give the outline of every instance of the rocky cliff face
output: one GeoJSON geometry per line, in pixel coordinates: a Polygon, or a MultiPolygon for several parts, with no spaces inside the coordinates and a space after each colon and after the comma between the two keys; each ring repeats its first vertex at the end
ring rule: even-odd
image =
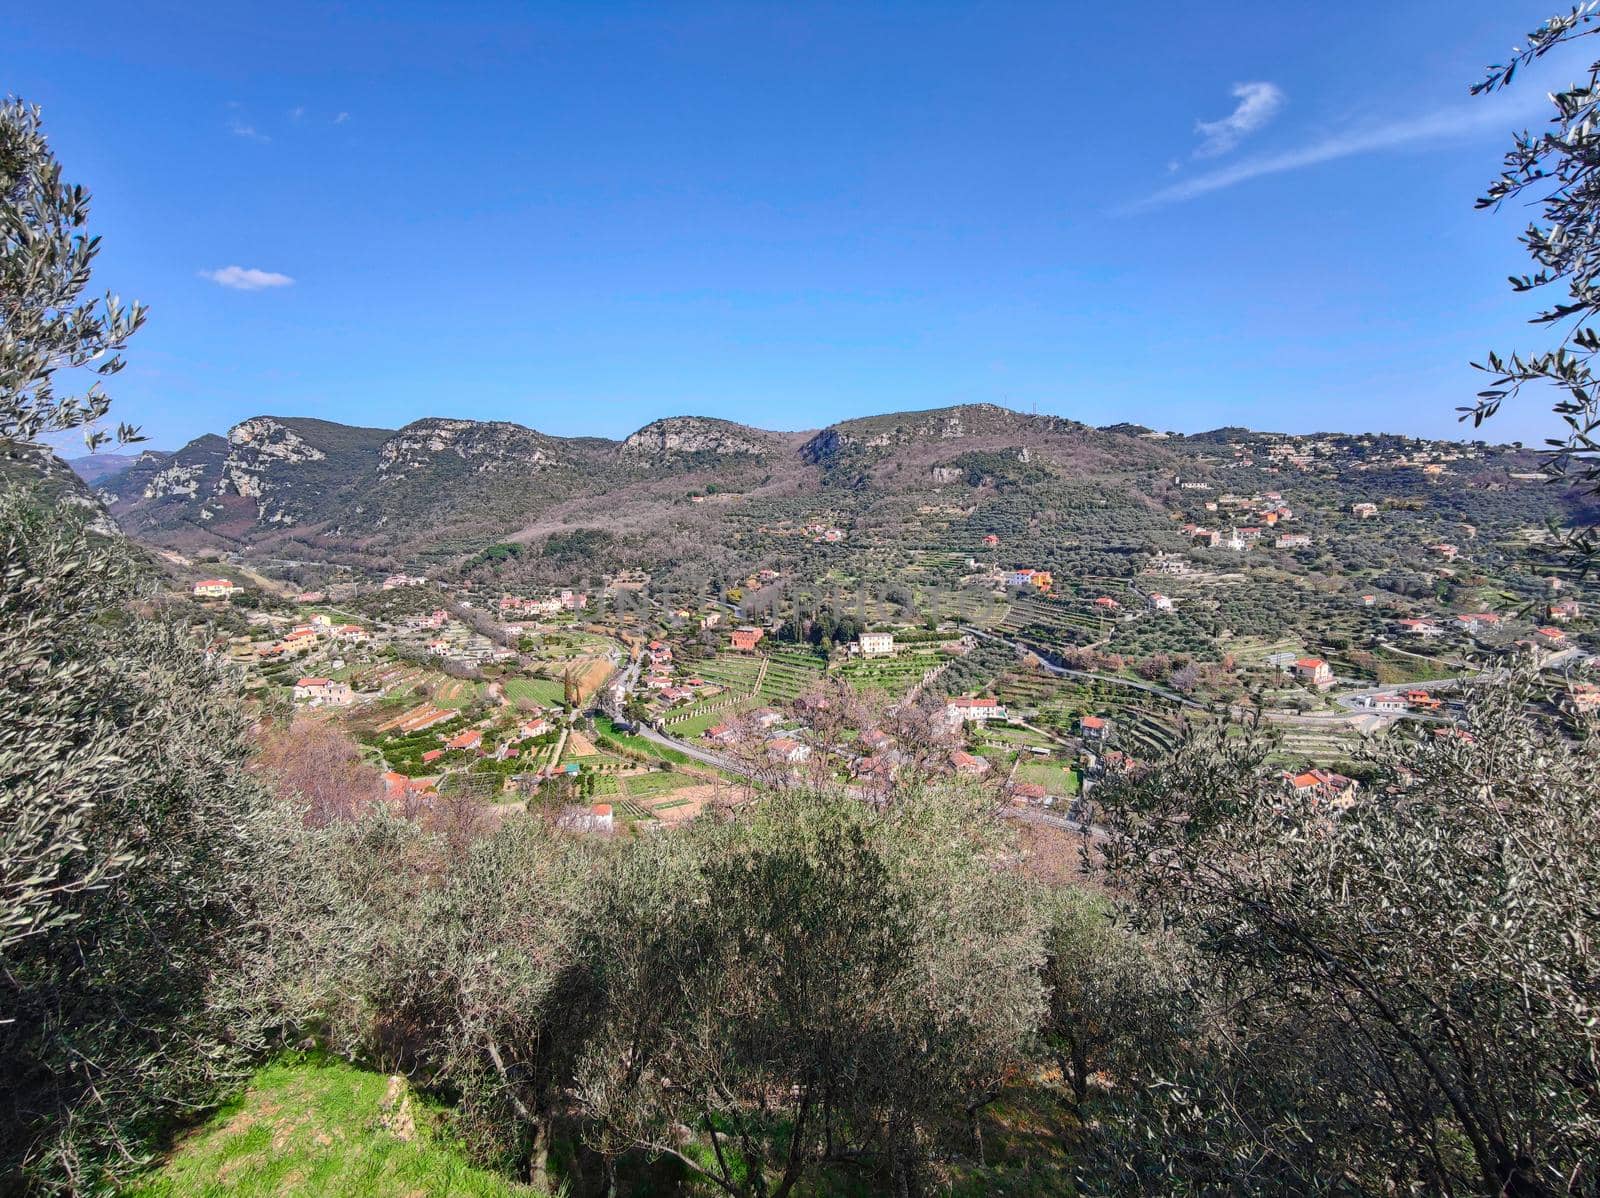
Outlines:
{"type": "Polygon", "coordinates": [[[0,488],[19,483],[59,510],[72,510],[81,515],[88,528],[102,536],[119,536],[119,530],[107,515],[98,498],[70,465],[45,446],[19,442],[0,442],[0,488]]]}
{"type": "Polygon", "coordinates": [[[379,449],[378,472],[381,479],[392,482],[409,473],[438,467],[441,458],[454,458],[478,473],[510,470],[535,471],[560,463],[561,457],[552,438],[510,422],[482,422],[458,419],[428,418],[411,423],[387,439],[379,449]]]}
{"type": "Polygon", "coordinates": [[[142,533],[182,526],[224,530],[237,537],[250,527],[286,527],[317,519],[333,506],[336,494],[372,474],[385,430],[360,429],[312,419],[263,417],[250,418],[232,427],[225,437],[207,434],[169,455],[143,455],[122,472],[104,480],[103,489],[113,502],[113,513],[131,530],[142,533]]]}
{"type": "Polygon", "coordinates": [[[713,418],[684,416],[662,419],[645,426],[626,438],[622,444],[623,456],[636,460],[664,459],[692,455],[762,455],[781,449],[781,443],[770,434],[732,422],[713,418]]]}
{"type": "Polygon", "coordinates": [[[207,468],[205,464],[194,462],[179,462],[161,468],[150,478],[141,491],[142,497],[146,499],[161,499],[176,496],[195,497],[206,482],[207,468]]]}
{"type": "Polygon", "coordinates": [[[1047,436],[1084,430],[1084,426],[1055,417],[1026,415],[993,404],[974,404],[924,411],[901,413],[841,422],[819,432],[801,447],[802,456],[808,461],[822,465],[847,455],[870,455],[913,444],[1028,435],[1047,436]]]}
{"type": "Polygon", "coordinates": [[[257,501],[257,519],[264,524],[290,524],[298,518],[287,496],[289,488],[279,483],[284,469],[305,463],[326,461],[328,455],[281,421],[267,416],[241,422],[230,430],[227,437],[230,447],[216,490],[219,495],[232,494],[257,501]]]}

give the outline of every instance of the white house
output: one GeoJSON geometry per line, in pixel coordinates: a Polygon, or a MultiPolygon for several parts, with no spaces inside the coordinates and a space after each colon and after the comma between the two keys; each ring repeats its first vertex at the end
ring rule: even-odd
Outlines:
{"type": "Polygon", "coordinates": [[[196,582],[193,587],[192,592],[195,597],[218,597],[227,598],[233,594],[239,589],[231,580],[223,579],[209,579],[196,582]]]}
{"type": "Polygon", "coordinates": [[[1007,718],[1006,709],[994,698],[952,698],[946,702],[946,717],[952,723],[985,723],[992,720],[1003,720],[1007,718]]]}
{"type": "Polygon", "coordinates": [[[859,652],[864,657],[892,656],[895,652],[895,644],[893,632],[862,632],[858,641],[859,652]]]}
{"type": "Polygon", "coordinates": [[[316,705],[346,706],[353,702],[353,693],[348,683],[319,677],[302,677],[295,684],[293,698],[297,701],[307,701],[316,705]]]}
{"type": "Polygon", "coordinates": [[[767,747],[769,755],[773,760],[790,764],[798,764],[808,759],[811,753],[809,746],[788,737],[778,737],[769,741],[767,747]]]}

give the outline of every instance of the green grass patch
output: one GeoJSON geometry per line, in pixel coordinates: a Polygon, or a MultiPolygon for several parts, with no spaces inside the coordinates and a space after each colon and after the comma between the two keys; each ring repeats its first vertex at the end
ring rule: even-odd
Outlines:
{"type": "Polygon", "coordinates": [[[696,779],[670,772],[660,771],[646,774],[628,775],[621,779],[629,797],[637,799],[645,799],[672,792],[697,783],[696,779]]]}
{"type": "Polygon", "coordinates": [[[513,702],[525,702],[544,707],[561,706],[565,697],[564,684],[558,680],[538,678],[514,678],[503,682],[504,693],[507,699],[513,702]]]}
{"type": "Polygon", "coordinates": [[[1038,761],[1024,761],[1017,766],[1014,776],[1016,781],[1042,785],[1049,794],[1061,796],[1078,794],[1080,787],[1080,781],[1077,771],[1070,766],[1038,761]]]}
{"type": "Polygon", "coordinates": [[[599,715],[596,719],[597,737],[604,738],[598,742],[602,748],[617,747],[678,764],[686,764],[692,760],[689,756],[675,749],[662,745],[638,735],[622,733],[609,718],[599,715]]]}
{"type": "Polygon", "coordinates": [[[392,1090],[389,1078],[326,1058],[284,1060],[258,1071],[246,1091],[181,1140],[161,1165],[123,1191],[135,1198],[187,1198],[191,1196],[236,1195],[242,1198],[334,1195],[377,1198],[394,1194],[437,1196],[534,1196],[535,1190],[475,1166],[442,1134],[439,1113],[399,1083],[392,1090]]]}

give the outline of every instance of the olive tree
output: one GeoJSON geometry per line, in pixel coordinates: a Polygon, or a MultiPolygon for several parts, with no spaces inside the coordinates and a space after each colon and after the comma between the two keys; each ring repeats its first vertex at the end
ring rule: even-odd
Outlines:
{"type": "Polygon", "coordinates": [[[96,538],[69,512],[41,509],[29,491],[0,493],[0,873],[0,1189],[25,1174],[35,1185],[84,1188],[105,1172],[136,1162],[151,1128],[215,1094],[247,1057],[259,1034],[253,1010],[229,984],[259,936],[255,888],[282,830],[276,807],[248,769],[252,727],[231,678],[208,659],[188,629],[132,617],[125,605],[138,591],[139,568],[123,543],[96,538]]]}
{"type": "Polygon", "coordinates": [[[1150,1062],[1144,1083],[1125,1108],[1124,1136],[1106,1158],[1130,1191],[1160,1173],[1186,1192],[1395,1192],[1500,1195],[1594,1192],[1600,1148],[1600,841],[1600,761],[1536,717],[1534,681],[1478,687],[1464,727],[1397,739],[1372,762],[1377,778],[1341,810],[1324,795],[1293,793],[1265,764],[1266,742],[1215,732],[1193,733],[1165,765],[1097,790],[1107,866],[1140,922],[1171,937],[1197,1017],[1192,1053],[1174,1063],[1150,1062]]]}
{"type": "MultiPolygon", "coordinates": [[[[122,369],[121,350],[145,320],[146,310],[138,303],[125,304],[112,293],[98,299],[85,297],[101,241],[87,232],[90,194],[81,186],[65,183],[42,127],[39,109],[13,97],[0,103],[0,454],[14,442],[31,443],[48,434],[83,428],[88,445],[95,449],[110,438],[96,426],[108,414],[111,402],[102,381],[122,369]],[[57,394],[55,377],[61,371],[92,376],[83,394],[57,394]]],[[[136,430],[122,423],[116,437],[124,442],[138,439],[136,430]]]]}
{"type": "MultiPolygon", "coordinates": [[[[1584,80],[1551,95],[1553,111],[1545,129],[1519,133],[1505,156],[1502,170],[1477,203],[1480,208],[1498,208],[1509,202],[1538,209],[1541,217],[1527,224],[1521,236],[1535,270],[1510,277],[1516,292],[1541,293],[1548,288],[1566,292],[1535,313],[1531,322],[1550,329],[1553,346],[1531,352],[1491,353],[1475,367],[1491,376],[1473,406],[1462,410],[1479,426],[1529,385],[1549,385],[1557,394],[1554,410],[1566,428],[1563,437],[1548,439],[1547,474],[1593,495],[1600,491],[1600,382],[1594,374],[1595,355],[1600,351],[1600,221],[1600,60],[1589,66],[1584,80]]],[[[1484,95],[1511,86],[1519,70],[1567,43],[1600,31],[1600,1],[1585,0],[1537,27],[1504,63],[1494,65],[1472,91],[1484,95]]],[[[1568,536],[1567,547],[1586,562],[1600,549],[1596,528],[1588,527],[1568,536]]]]}
{"type": "Polygon", "coordinates": [[[1044,982],[1048,999],[1040,1029],[1042,1043],[1060,1071],[1073,1108],[1081,1111],[1089,1097],[1091,1077],[1098,1073],[1124,1080],[1146,1070],[1174,1038],[1182,1017],[1184,996],[1171,966],[1155,946],[1144,943],[1124,925],[1109,902],[1088,890],[1065,886],[1049,894],[1046,903],[1044,982]]]}
{"type": "Polygon", "coordinates": [[[631,1148],[670,1156],[729,1195],[788,1195],[823,1162],[860,1168],[906,1192],[919,1187],[928,1151],[942,1136],[972,1134],[977,1112],[995,1097],[1005,1072],[1020,1060],[1042,1008],[1040,925],[1028,887],[1006,867],[1005,840],[980,802],[959,794],[909,794],[882,811],[839,793],[792,791],[771,797],[722,824],[706,823],[618,854],[600,885],[593,924],[597,1029],[579,1079],[595,1146],[612,1157],[631,1148]]]}

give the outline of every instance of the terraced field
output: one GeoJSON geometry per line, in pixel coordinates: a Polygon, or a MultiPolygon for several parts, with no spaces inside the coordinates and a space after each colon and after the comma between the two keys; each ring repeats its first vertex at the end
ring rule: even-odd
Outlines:
{"type": "Polygon", "coordinates": [[[1354,729],[1344,726],[1320,727],[1303,725],[1275,724],[1274,731],[1281,739],[1270,755],[1270,760],[1283,765],[1298,767],[1306,764],[1327,765],[1338,760],[1351,758],[1359,752],[1367,739],[1354,729]]]}
{"type": "Polygon", "coordinates": [[[438,706],[448,708],[463,708],[476,701],[483,693],[483,684],[469,680],[441,677],[434,687],[431,699],[438,706]]]}
{"type": "Polygon", "coordinates": [[[734,717],[741,711],[769,703],[790,702],[810,689],[821,675],[823,663],[813,655],[797,651],[779,650],[766,657],[723,654],[695,665],[694,674],[725,688],[726,692],[676,711],[670,721],[674,734],[693,738],[713,725],[734,717]],[[753,693],[759,679],[760,691],[753,693]]]}
{"type": "Polygon", "coordinates": [[[768,701],[791,701],[810,689],[822,674],[822,663],[813,655],[777,650],[769,656],[766,676],[762,687],[761,698],[768,701]]]}
{"type": "Polygon", "coordinates": [[[997,628],[1003,624],[1010,614],[1013,604],[1003,596],[984,590],[965,589],[951,592],[945,599],[946,617],[987,629],[997,628]]]}
{"type": "Polygon", "coordinates": [[[747,690],[752,687],[760,671],[761,659],[757,656],[725,654],[693,664],[693,674],[722,687],[733,690],[747,690]]]}
{"type": "Polygon", "coordinates": [[[1046,597],[1030,596],[1013,603],[998,627],[1001,632],[1050,647],[1069,647],[1097,643],[1112,635],[1118,626],[1116,614],[1138,609],[1142,601],[1122,580],[1089,577],[1057,586],[1057,593],[1046,597]],[[1095,600],[1103,596],[1114,599],[1121,607],[1109,613],[1095,605],[1095,600]]]}
{"type": "Polygon", "coordinates": [[[622,791],[627,797],[637,800],[646,800],[658,797],[700,783],[697,778],[670,771],[652,771],[647,773],[626,775],[619,778],[622,791]]]}
{"type": "Polygon", "coordinates": [[[1207,717],[1158,695],[1106,681],[1057,679],[1032,675],[1006,674],[996,686],[997,696],[1014,711],[1033,710],[1030,722],[1064,735],[1077,735],[1079,719],[1085,714],[1110,717],[1113,727],[1112,746],[1139,758],[1148,759],[1169,751],[1178,742],[1180,721],[1207,717]]]}
{"type": "Polygon", "coordinates": [[[523,677],[506,680],[503,684],[504,693],[508,700],[515,703],[524,703],[544,707],[560,706],[564,699],[564,687],[561,680],[523,677]]]}
{"type": "Polygon", "coordinates": [[[928,671],[946,663],[950,659],[936,652],[900,652],[893,657],[864,660],[853,660],[841,668],[840,674],[857,688],[887,691],[895,695],[902,695],[917,685],[928,671]]]}

